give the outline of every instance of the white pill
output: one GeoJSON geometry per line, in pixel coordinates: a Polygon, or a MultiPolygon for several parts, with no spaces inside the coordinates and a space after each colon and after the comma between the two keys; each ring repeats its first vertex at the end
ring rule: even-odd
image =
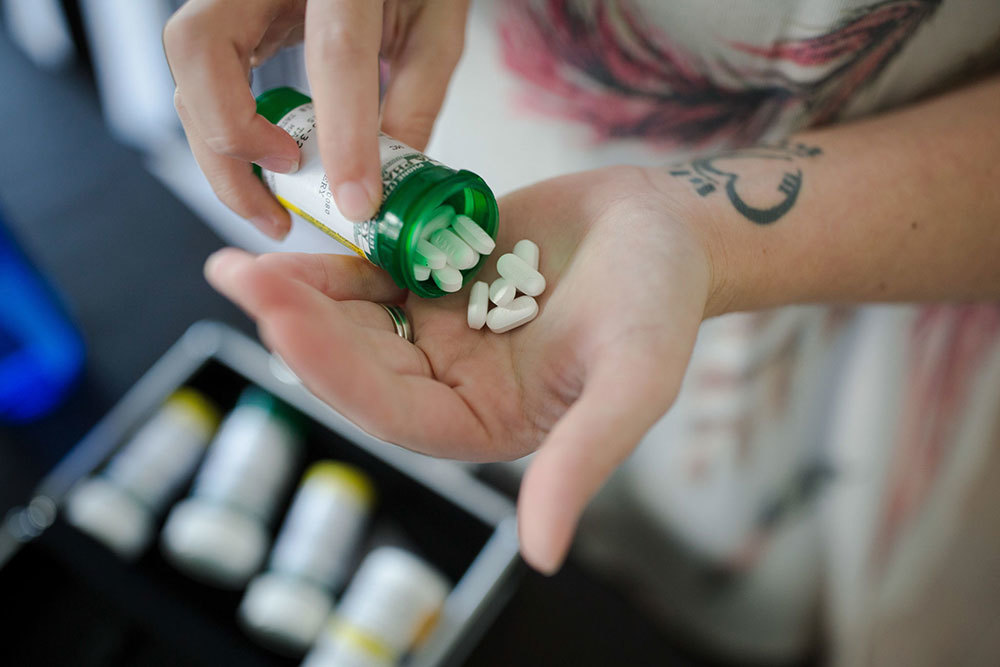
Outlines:
{"type": "Polygon", "coordinates": [[[435,210],[433,217],[424,224],[420,231],[420,238],[427,239],[434,233],[439,230],[448,228],[452,223],[455,217],[453,209],[448,206],[442,206],[435,210]]]}
{"type": "Polygon", "coordinates": [[[537,271],[539,266],[539,256],[540,252],[538,247],[532,240],[524,239],[514,244],[513,253],[522,259],[532,268],[537,271]]]}
{"type": "Polygon", "coordinates": [[[513,284],[503,278],[498,278],[490,285],[489,292],[489,298],[496,306],[505,307],[509,305],[514,299],[516,295],[516,289],[513,284]]]}
{"type": "Polygon", "coordinates": [[[413,274],[416,281],[421,282],[426,280],[430,278],[431,274],[431,270],[429,267],[418,264],[413,264],[413,274]]]}
{"type": "Polygon", "coordinates": [[[503,333],[523,325],[534,319],[538,312],[537,302],[530,296],[520,296],[513,300],[508,307],[496,307],[489,311],[487,318],[487,326],[495,333],[503,333]]]}
{"type": "Polygon", "coordinates": [[[447,255],[440,249],[424,240],[419,240],[416,247],[416,262],[432,269],[439,269],[444,268],[447,262],[447,255]]]}
{"type": "Polygon", "coordinates": [[[449,229],[442,229],[431,235],[429,239],[430,243],[444,252],[447,256],[447,263],[454,268],[461,270],[472,268],[479,261],[479,254],[449,229]]]}
{"type": "Polygon", "coordinates": [[[457,215],[451,223],[453,229],[457,235],[478,253],[488,255],[495,249],[495,242],[490,235],[468,216],[462,215],[457,215]]]}
{"type": "Polygon", "coordinates": [[[433,269],[431,273],[435,283],[437,284],[439,288],[446,292],[457,292],[462,288],[463,277],[460,271],[450,266],[446,266],[438,269],[433,269]]]}
{"type": "Polygon", "coordinates": [[[545,290],[545,278],[518,256],[511,253],[501,255],[497,263],[497,270],[500,275],[512,283],[521,292],[529,296],[538,296],[545,290]]]}
{"type": "Polygon", "coordinates": [[[482,281],[478,281],[473,284],[470,294],[467,317],[468,326],[473,329],[478,330],[484,326],[487,318],[488,304],[488,287],[486,283],[482,281]]]}

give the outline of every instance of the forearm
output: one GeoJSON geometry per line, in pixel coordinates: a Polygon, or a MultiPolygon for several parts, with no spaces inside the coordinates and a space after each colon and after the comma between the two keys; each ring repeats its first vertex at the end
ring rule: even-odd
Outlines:
{"type": "Polygon", "coordinates": [[[871,119],[795,135],[783,149],[750,149],[664,169],[662,183],[677,196],[688,198],[695,205],[697,230],[707,249],[715,276],[707,314],[807,302],[925,301],[1000,299],[1000,76],[986,82],[871,119]]]}

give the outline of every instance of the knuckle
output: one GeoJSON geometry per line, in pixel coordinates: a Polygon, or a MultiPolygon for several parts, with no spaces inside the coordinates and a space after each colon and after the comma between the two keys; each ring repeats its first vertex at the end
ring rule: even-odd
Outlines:
{"type": "Polygon", "coordinates": [[[253,216],[253,211],[250,199],[243,190],[227,179],[221,181],[217,179],[212,182],[213,189],[220,201],[221,201],[234,212],[244,218],[249,218],[253,216]]]}
{"type": "Polygon", "coordinates": [[[198,28],[195,20],[189,17],[181,10],[172,15],[166,23],[162,32],[162,39],[165,53],[168,60],[175,60],[180,56],[190,52],[198,32],[198,28]]]}
{"type": "Polygon", "coordinates": [[[246,142],[242,134],[235,128],[228,126],[218,130],[212,134],[204,138],[205,143],[214,153],[230,156],[235,156],[240,154],[245,151],[246,142]]]}
{"type": "Polygon", "coordinates": [[[431,134],[436,121],[437,115],[433,110],[415,110],[408,113],[396,122],[389,133],[395,136],[406,137],[411,141],[422,143],[427,141],[431,134]]]}
{"type": "Polygon", "coordinates": [[[353,62],[359,59],[364,55],[366,46],[348,26],[342,23],[331,22],[318,30],[315,34],[309,36],[313,39],[307,39],[306,46],[307,55],[320,59],[325,62],[329,61],[340,62],[353,62]]]}

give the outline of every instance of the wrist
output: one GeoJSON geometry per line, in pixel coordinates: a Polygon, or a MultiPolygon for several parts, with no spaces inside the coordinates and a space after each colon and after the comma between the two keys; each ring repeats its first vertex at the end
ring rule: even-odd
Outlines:
{"type": "Polygon", "coordinates": [[[725,211],[713,201],[696,195],[687,183],[671,176],[667,168],[646,168],[647,176],[661,201],[665,217],[681,227],[690,239],[697,252],[702,255],[708,274],[708,285],[705,303],[704,319],[734,311],[738,299],[735,292],[736,284],[730,277],[731,258],[722,233],[722,221],[725,211]]]}

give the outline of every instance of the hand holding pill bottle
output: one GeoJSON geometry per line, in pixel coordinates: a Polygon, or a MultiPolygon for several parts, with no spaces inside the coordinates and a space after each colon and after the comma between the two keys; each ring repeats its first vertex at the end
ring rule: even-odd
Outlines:
{"type": "Polygon", "coordinates": [[[369,2],[289,2],[285,0],[261,0],[249,3],[220,0],[189,0],[169,19],[162,39],[176,87],[175,104],[195,157],[219,198],[231,209],[274,238],[284,237],[290,226],[289,215],[251,173],[250,162],[277,173],[294,174],[304,162],[294,139],[255,113],[253,98],[249,89],[250,71],[283,48],[304,41],[305,58],[320,126],[317,149],[327,172],[332,198],[346,218],[358,222],[373,218],[383,198],[379,154],[379,130],[418,150],[424,149],[463,47],[468,0],[377,0],[369,2]],[[380,105],[380,67],[389,72],[380,105]]]}
{"type": "Polygon", "coordinates": [[[301,165],[294,175],[257,168],[257,172],[280,203],[377,266],[386,270],[398,286],[424,297],[435,297],[457,291],[476,275],[495,246],[499,212],[492,192],[481,178],[469,171],[450,169],[386,134],[378,136],[383,201],[374,217],[357,225],[343,218],[337,210],[333,191],[318,152],[318,125],[315,107],[309,97],[289,88],[278,88],[262,94],[257,100],[257,112],[293,137],[301,149],[301,165]]]}

